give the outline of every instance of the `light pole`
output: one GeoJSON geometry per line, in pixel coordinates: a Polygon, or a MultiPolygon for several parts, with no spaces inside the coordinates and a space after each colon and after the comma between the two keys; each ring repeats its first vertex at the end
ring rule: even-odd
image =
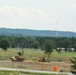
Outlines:
{"type": "Polygon", "coordinates": [[[58,21],[56,21],[56,27],[55,38],[55,47],[57,51],[57,46],[58,40],[57,42],[58,36],[58,21]]]}
{"type": "Polygon", "coordinates": [[[56,21],[56,37],[58,37],[58,21],[56,21]]]}

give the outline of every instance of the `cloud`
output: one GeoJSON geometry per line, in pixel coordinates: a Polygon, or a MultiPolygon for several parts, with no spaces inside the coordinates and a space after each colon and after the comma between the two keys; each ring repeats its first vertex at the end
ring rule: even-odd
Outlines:
{"type": "Polygon", "coordinates": [[[76,0],[67,0],[68,9],[69,8],[76,10],[76,0]]]}
{"type": "Polygon", "coordinates": [[[76,9],[76,0],[72,0],[71,5],[72,3],[73,8],[76,9]]]}
{"type": "Polygon", "coordinates": [[[7,6],[3,6],[1,7],[0,8],[0,14],[3,16],[7,16],[5,17],[10,19],[17,20],[23,20],[21,19],[25,20],[29,19],[29,20],[33,19],[37,20],[41,19],[39,20],[45,20],[49,19],[49,16],[47,12],[42,10],[30,7],[25,8],[21,7],[17,7],[7,6]]]}

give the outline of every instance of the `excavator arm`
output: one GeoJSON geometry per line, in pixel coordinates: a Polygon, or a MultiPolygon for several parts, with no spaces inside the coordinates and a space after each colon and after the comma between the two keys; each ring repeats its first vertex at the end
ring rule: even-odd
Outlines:
{"type": "Polygon", "coordinates": [[[41,62],[49,62],[50,60],[50,52],[47,53],[42,56],[43,57],[38,58],[38,61],[41,62]]]}

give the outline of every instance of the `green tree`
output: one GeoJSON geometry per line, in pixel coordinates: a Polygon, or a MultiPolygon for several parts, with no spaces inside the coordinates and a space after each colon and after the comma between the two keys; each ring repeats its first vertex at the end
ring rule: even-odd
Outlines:
{"type": "Polygon", "coordinates": [[[21,56],[23,54],[20,52],[18,52],[18,55],[21,56]]]}
{"type": "Polygon", "coordinates": [[[2,39],[0,42],[0,46],[2,49],[2,50],[6,51],[7,49],[10,45],[8,40],[6,39],[2,39]]]}
{"type": "Polygon", "coordinates": [[[76,58],[74,56],[72,60],[71,58],[70,61],[71,61],[73,65],[71,67],[71,72],[75,75],[76,75],[76,58]]]}
{"type": "Polygon", "coordinates": [[[58,51],[56,52],[61,53],[62,41],[60,39],[57,44],[57,45],[59,49],[56,50],[58,51]]]}
{"type": "Polygon", "coordinates": [[[44,43],[45,52],[48,53],[48,52],[52,53],[53,51],[53,46],[54,48],[53,42],[49,41],[51,40],[46,40],[45,45],[44,43]]]}
{"type": "Polygon", "coordinates": [[[38,41],[34,41],[31,45],[35,50],[39,48],[39,42],[38,41]]]}
{"type": "Polygon", "coordinates": [[[24,51],[25,45],[25,41],[26,40],[22,39],[20,45],[20,46],[22,50],[22,55],[24,55],[24,51]]]}
{"type": "MultiPolygon", "coordinates": [[[[70,46],[71,46],[71,42],[69,38],[66,38],[63,40],[63,47],[65,48],[65,52],[67,52],[68,51],[68,47],[70,49],[70,46]]],[[[69,51],[70,51],[70,50],[69,51]]]]}
{"type": "Polygon", "coordinates": [[[73,45],[73,46],[75,50],[76,53],[76,44],[73,45]]]}
{"type": "Polygon", "coordinates": [[[27,41],[28,41],[27,45],[28,43],[28,48],[33,48],[31,46],[34,41],[35,41],[37,40],[33,37],[28,37],[27,41]]]}

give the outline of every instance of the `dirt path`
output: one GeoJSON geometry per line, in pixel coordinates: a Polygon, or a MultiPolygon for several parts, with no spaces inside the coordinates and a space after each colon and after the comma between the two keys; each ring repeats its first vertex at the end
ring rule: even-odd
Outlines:
{"type": "Polygon", "coordinates": [[[16,62],[8,61],[0,60],[0,67],[7,67],[12,68],[10,67],[17,68],[27,69],[34,70],[40,70],[49,71],[53,71],[53,67],[56,66],[57,66],[59,72],[60,69],[61,70],[68,72],[70,72],[70,69],[71,63],[67,62],[39,62],[31,60],[26,60],[23,62],[16,62]]]}

